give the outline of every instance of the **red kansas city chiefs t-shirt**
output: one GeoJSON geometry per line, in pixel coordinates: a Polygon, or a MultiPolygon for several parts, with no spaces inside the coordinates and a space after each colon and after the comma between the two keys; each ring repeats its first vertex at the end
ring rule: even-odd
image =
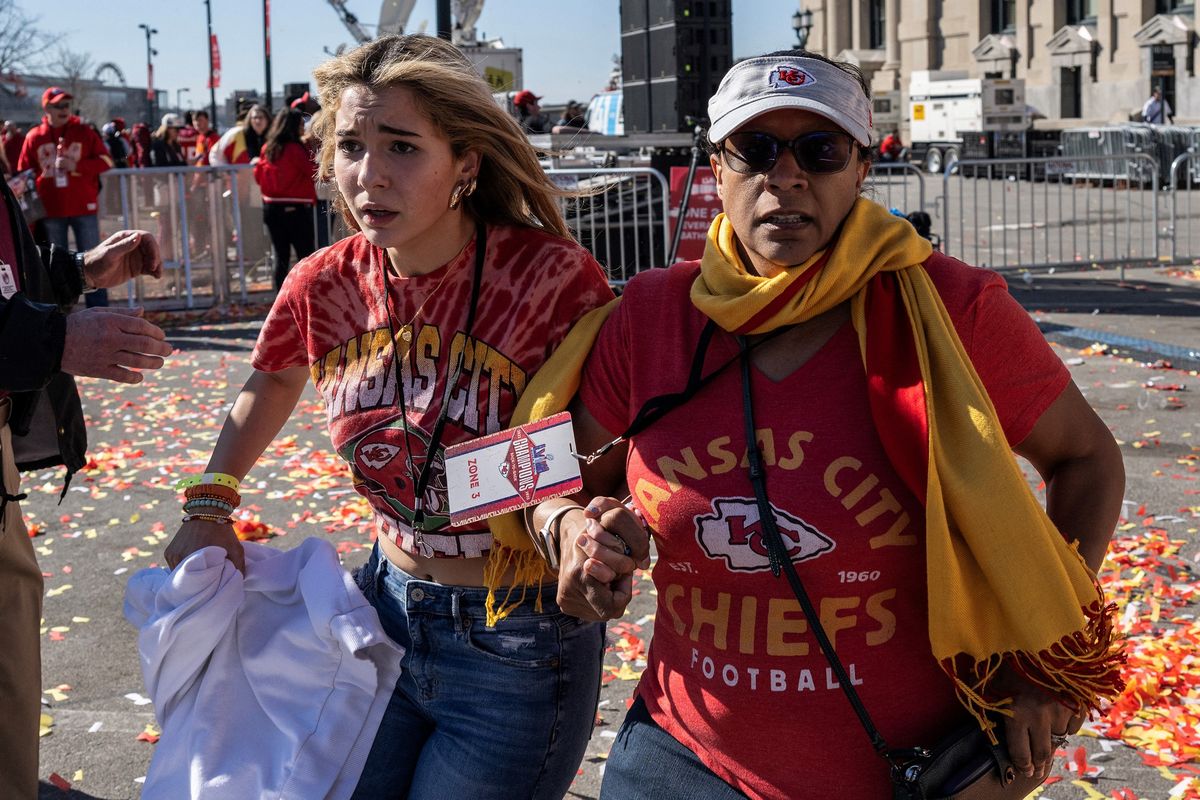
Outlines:
{"type": "MultiPolygon", "coordinates": [[[[752,798],[787,800],[805,797],[875,800],[890,796],[887,766],[874,752],[784,577],[775,578],[769,569],[754,492],[748,476],[740,368],[736,361],[692,398],[633,439],[627,463],[628,486],[638,507],[654,530],[658,557],[652,574],[658,595],[654,635],[639,690],[653,719],[727,782],[752,798]]],[[[751,378],[759,447],[767,468],[767,492],[782,533],[798,553],[795,566],[847,671],[876,725],[892,748],[934,744],[967,717],[929,649],[923,509],[887,459],[870,412],[865,375],[855,331],[848,322],[808,362],[777,382],[753,367],[751,378]]],[[[580,398],[596,419],[616,435],[650,397],[682,390],[705,319],[687,299],[698,265],[693,263],[639,275],[629,283],[618,310],[607,320],[585,370],[580,398]]],[[[992,399],[1010,443],[1021,441],[1070,379],[1067,370],[997,276],[937,255],[926,266],[992,399]]],[[[706,373],[738,356],[735,338],[718,332],[709,350],[706,373]]]]}
{"type": "MultiPolygon", "coordinates": [[[[602,269],[583,247],[535,229],[515,226],[488,226],[482,281],[472,336],[466,335],[476,248],[475,238],[449,263],[428,275],[387,278],[393,317],[390,330],[384,298],[385,253],[358,233],[300,262],[289,273],[261,332],[252,357],[253,368],[267,372],[306,364],[326,405],[332,444],[351,467],[355,488],[368,499],[375,513],[377,532],[395,541],[406,552],[418,554],[412,531],[415,479],[427,459],[435,459],[423,504],[428,522],[435,526],[449,521],[442,448],[506,428],[523,388],[582,315],[613,298],[602,269]],[[433,425],[446,402],[449,412],[438,453],[427,452],[433,425]],[[408,436],[401,421],[394,352],[401,351],[400,377],[407,409],[408,436]],[[447,390],[446,383],[461,353],[462,367],[457,382],[447,390]],[[411,447],[412,473],[407,465],[411,447]]],[[[479,557],[489,552],[492,540],[486,522],[424,534],[423,540],[438,557],[479,557]]]]}

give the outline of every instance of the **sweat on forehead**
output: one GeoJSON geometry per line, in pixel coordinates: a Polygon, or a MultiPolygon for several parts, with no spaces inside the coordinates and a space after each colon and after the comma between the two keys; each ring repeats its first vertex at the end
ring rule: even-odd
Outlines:
{"type": "Polygon", "coordinates": [[[871,104],[861,85],[852,75],[836,66],[814,58],[785,56],[756,57],[739,62],[728,71],[707,106],[710,120],[709,139],[716,144],[754,118],[775,110],[792,108],[806,110],[825,117],[847,132],[861,145],[868,146],[871,140],[871,104]]]}

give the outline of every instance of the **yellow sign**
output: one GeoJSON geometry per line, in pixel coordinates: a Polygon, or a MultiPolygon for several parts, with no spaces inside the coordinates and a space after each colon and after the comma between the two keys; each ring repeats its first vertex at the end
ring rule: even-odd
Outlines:
{"type": "Polygon", "coordinates": [[[912,116],[913,120],[924,120],[925,116],[924,104],[913,104],[912,109],[912,116]]]}
{"type": "Polygon", "coordinates": [[[488,66],[484,68],[483,75],[486,81],[493,90],[499,92],[510,90],[514,84],[514,75],[512,71],[500,69],[492,66],[488,66]]]}

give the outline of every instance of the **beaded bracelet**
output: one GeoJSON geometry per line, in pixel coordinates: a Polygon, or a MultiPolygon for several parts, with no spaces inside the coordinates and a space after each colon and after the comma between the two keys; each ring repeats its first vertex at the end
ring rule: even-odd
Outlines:
{"type": "Polygon", "coordinates": [[[185,503],[201,500],[210,500],[217,501],[237,507],[241,502],[241,497],[237,495],[231,496],[222,494],[207,492],[186,495],[183,501],[185,503]]]}
{"type": "Polygon", "coordinates": [[[183,515],[182,522],[197,521],[206,521],[223,524],[234,524],[234,520],[227,516],[211,514],[196,513],[183,515]]]}
{"type": "Polygon", "coordinates": [[[216,509],[230,515],[235,510],[235,506],[231,504],[215,500],[193,500],[183,504],[183,512],[188,513],[198,510],[208,508],[216,509]]]}
{"type": "Polygon", "coordinates": [[[205,506],[225,507],[231,511],[236,507],[231,503],[220,499],[210,498],[199,498],[186,501],[183,505],[185,509],[192,506],[200,507],[205,506]]]}

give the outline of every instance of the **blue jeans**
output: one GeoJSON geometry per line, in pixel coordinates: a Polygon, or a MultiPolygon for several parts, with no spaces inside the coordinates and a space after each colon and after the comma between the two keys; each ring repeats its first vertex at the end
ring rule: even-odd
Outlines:
{"type": "Polygon", "coordinates": [[[638,696],[629,710],[607,759],[599,800],[745,800],[745,796],[718,777],[690,750],[652,721],[642,699],[638,696]]]}
{"type": "Polygon", "coordinates": [[[465,798],[476,800],[561,799],[573,781],[592,731],[598,698],[604,637],[604,624],[585,622],[559,611],[553,586],[530,592],[525,602],[495,628],[485,627],[485,589],[437,584],[419,580],[391,565],[376,546],[367,565],[356,576],[360,587],[379,614],[385,631],[405,649],[400,677],[354,795],[355,800],[465,798]],[[535,611],[534,599],[540,591],[543,612],[535,611]]]}
{"type": "MultiPolygon", "coordinates": [[[[71,217],[43,219],[47,236],[51,244],[64,250],[69,249],[68,240],[68,229],[74,233],[75,251],[80,252],[89,250],[97,246],[100,242],[98,215],[82,215],[71,217]]],[[[106,288],[85,294],[85,307],[108,306],[108,296],[106,288]]]]}

